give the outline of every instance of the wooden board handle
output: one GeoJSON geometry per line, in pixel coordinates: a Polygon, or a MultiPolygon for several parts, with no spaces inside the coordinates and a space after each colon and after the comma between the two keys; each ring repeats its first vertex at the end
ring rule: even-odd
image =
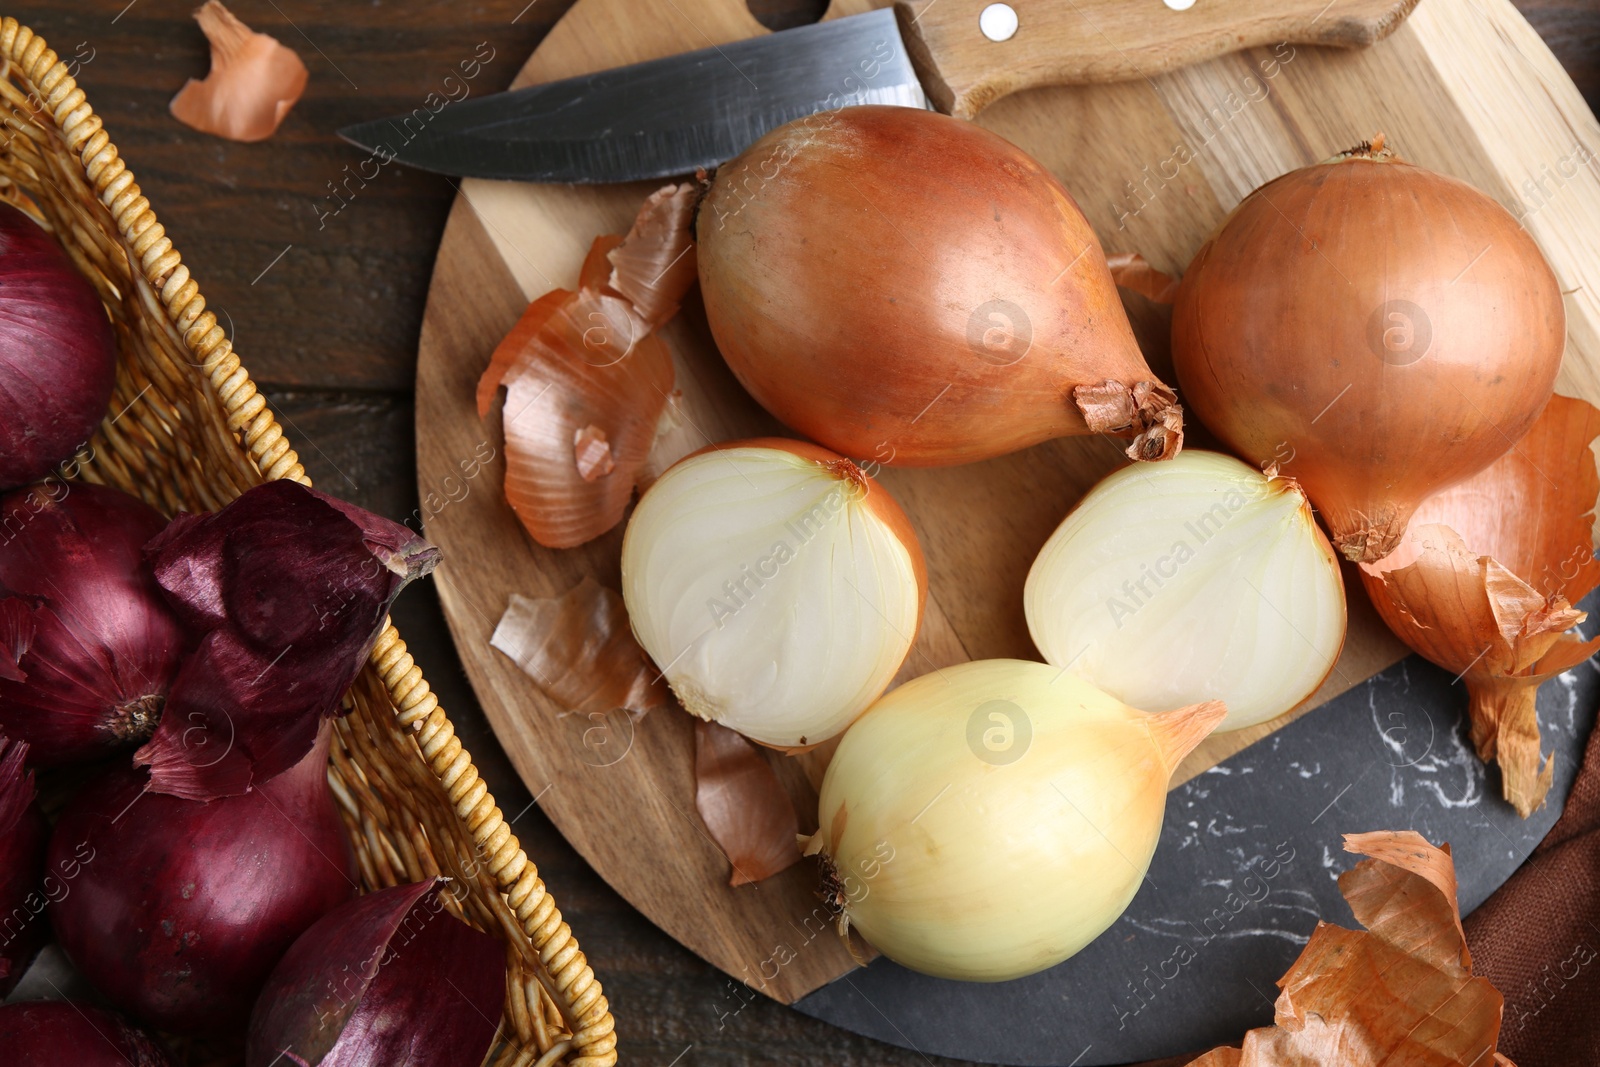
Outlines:
{"type": "Polygon", "coordinates": [[[1241,49],[1283,43],[1359,47],[1368,45],[1391,33],[1418,0],[1273,0],[1191,0],[1187,10],[1174,10],[1163,0],[1013,0],[1001,6],[986,0],[903,0],[895,5],[906,44],[932,102],[947,113],[968,119],[999,97],[1033,86],[1118,81],[1145,77],[1241,49]]]}

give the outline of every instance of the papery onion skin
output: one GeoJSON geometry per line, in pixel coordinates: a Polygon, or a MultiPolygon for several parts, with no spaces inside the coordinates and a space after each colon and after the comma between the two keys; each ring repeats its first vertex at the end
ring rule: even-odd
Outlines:
{"type": "Polygon", "coordinates": [[[494,1039],[505,995],[505,949],[498,939],[463,923],[444,909],[445,878],[381,889],[344,904],[318,921],[295,941],[264,985],[250,1020],[245,1067],[280,1067],[293,1063],[321,1064],[325,1067],[464,1067],[481,1064],[494,1039]]]}
{"type": "Polygon", "coordinates": [[[70,892],[51,903],[49,913],[60,944],[84,976],[115,1005],[162,1029],[180,1033],[219,1033],[242,1028],[261,984],[289,946],[311,924],[354,893],[356,871],[326,777],[331,724],[324,724],[317,744],[300,764],[243,795],[199,802],[146,791],[146,774],[129,766],[112,767],[70,802],[56,825],[48,850],[48,869],[74,868],[70,892]]]}
{"type": "Polygon", "coordinates": [[[816,445],[774,437],[721,443],[691,455],[664,473],[641,498],[624,535],[621,588],[635,636],[662,671],[685,709],[769,746],[792,749],[814,746],[841,731],[886,688],[909,652],[921,619],[928,581],[921,548],[905,514],[884,488],[849,460],[816,445]]]}
{"type": "MultiPolygon", "coordinates": [[[[619,709],[637,717],[675,703],[658,669],[640,647],[631,630],[621,595],[586,575],[560,598],[528,598],[514,592],[491,637],[490,645],[513,660],[561,710],[591,718],[608,716],[619,709]]],[[[604,744],[608,731],[601,731],[597,743],[604,744]]]]}
{"type": "Polygon", "coordinates": [[[184,647],[184,636],[142,556],[143,545],[167,526],[165,517],[144,502],[109,487],[52,480],[0,497],[0,732],[29,742],[31,763],[48,767],[91,759],[145,740],[154,731],[184,647]]]}
{"type": "Polygon", "coordinates": [[[117,358],[114,337],[105,309],[92,285],[79,273],[55,239],[19,209],[0,202],[0,284],[4,284],[6,314],[0,321],[0,490],[39,480],[88,441],[110,404],[117,358]]]}
{"type": "Polygon", "coordinates": [[[1600,482],[1591,446],[1600,433],[1600,410],[1583,400],[1553,395],[1532,429],[1512,450],[1473,477],[1423,501],[1414,513],[1405,538],[1393,554],[1359,569],[1370,599],[1391,630],[1412,649],[1456,676],[1468,691],[1472,741],[1481,759],[1499,761],[1503,794],[1525,818],[1541,805],[1553,780],[1554,762],[1542,756],[1535,694],[1540,684],[1589,658],[1600,646],[1600,636],[1587,640],[1572,630],[1585,616],[1573,607],[1600,584],[1600,564],[1594,553],[1593,515],[1600,482]]]}
{"type": "Polygon", "coordinates": [[[770,763],[771,756],[734,731],[704,719],[695,721],[695,760],[696,806],[707,832],[731,863],[730,887],[758,882],[788,868],[802,857],[796,845],[799,815],[770,763]]]}
{"type": "Polygon", "coordinates": [[[320,722],[339,713],[342,696],[355,681],[387,623],[389,606],[407,584],[430,573],[440,557],[438,549],[404,526],[295,482],[277,479],[252,488],[215,513],[177,516],[147,548],[158,583],[198,644],[179,669],[158,731],[135,754],[135,763],[151,768],[150,789],[195,800],[238,795],[299,763],[316,741],[320,722]]]}
{"type": "Polygon", "coordinates": [[[112,1014],[86,1004],[55,1001],[8,1004],[0,1008],[0,1049],[5,1049],[7,1067],[169,1067],[171,1060],[153,1039],[112,1014]]]}
{"type": "Polygon", "coordinates": [[[1232,450],[1253,463],[1275,462],[1304,485],[1345,559],[1370,562],[1394,550],[1418,501],[1488,466],[1527,431],[1550,395],[1567,337],[1559,283],[1532,239],[1502,206],[1462,181],[1401,161],[1386,151],[1363,146],[1332,160],[1295,171],[1266,184],[1245,199],[1195,257],[1178,290],[1173,321],[1173,357],[1184,401],[1232,450]]]}
{"type": "Polygon", "coordinates": [[[1554,760],[1541,758],[1535,693],[1540,684],[1588,659],[1600,646],[1600,637],[1587,641],[1568,631],[1584,620],[1585,613],[1572,608],[1564,596],[1542,593],[1491,556],[1477,554],[1448,525],[1426,524],[1410,526],[1400,549],[1374,564],[1363,564],[1363,579],[1373,604],[1390,629],[1411,648],[1466,682],[1473,744],[1480,758],[1501,763],[1503,795],[1525,819],[1543,804],[1553,781],[1554,760]]]}
{"type": "Polygon", "coordinates": [[[217,0],[209,0],[193,13],[210,44],[212,68],[204,80],[190,79],[168,105],[173,117],[198,130],[236,141],[249,142],[264,140],[276,130],[306,87],[309,72],[297,54],[272,37],[251,30],[217,0]]]}
{"type": "Polygon", "coordinates": [[[1154,712],[1214,699],[1226,701],[1230,713],[1218,730],[1241,729],[1282,715],[1310,696],[1334,668],[1346,634],[1346,601],[1339,563],[1299,486],[1291,478],[1267,475],[1229,456],[1191,448],[1165,464],[1117,469],[1088,492],[1047,541],[1030,570],[1023,594],[1029,631],[1047,662],[1075,673],[1125,703],[1154,712]]]}
{"type": "Polygon", "coordinates": [[[1064,435],[1104,432],[1134,438],[1128,454],[1139,459],[1167,458],[1181,446],[1181,412],[1143,360],[1094,232],[1068,192],[1038,162],[992,132],[936,113],[901,107],[861,106],[813,115],[774,130],[718,171],[697,217],[701,284],[710,328],[729,367],[758,401],[792,428],[849,457],[908,466],[948,465],[990,458],[1064,435]]]}
{"type": "Polygon", "coordinates": [[[48,925],[42,913],[45,905],[43,870],[48,828],[36,801],[33,774],[23,766],[29,746],[0,735],[0,999],[10,993],[48,937],[48,925]]]}
{"type": "Polygon", "coordinates": [[[499,387],[507,389],[501,424],[505,437],[505,498],[531,537],[546,548],[571,548],[601,536],[621,522],[635,491],[660,470],[650,465],[669,405],[673,405],[675,372],[670,350],[654,332],[674,315],[696,275],[691,223],[698,187],[688,184],[664,186],[646,199],[626,237],[605,234],[594,241],[580,271],[578,290],[555,289],[533,300],[494,351],[475,391],[479,417],[487,417],[499,387]]]}
{"type": "Polygon", "coordinates": [[[970,981],[1003,981],[1032,974],[1067,959],[1112,924],[1134,897],[1160,836],[1168,780],[1176,765],[1227,713],[1217,701],[1152,716],[1129,707],[1049,664],[991,659],[947,667],[900,686],[876,703],[846,732],[827,770],[819,800],[817,832],[807,850],[825,855],[825,892],[831,890],[846,922],[876,948],[903,965],[932,976],[970,981]]]}
{"type": "MultiPolygon", "coordinates": [[[[1275,1025],[1247,1031],[1239,1048],[1221,1047],[1189,1062],[1187,1067],[1375,1067],[1379,1065],[1480,1065],[1484,1067],[1516,1067],[1495,1048],[1501,1035],[1504,998],[1484,975],[1472,975],[1472,958],[1459,916],[1456,871],[1447,845],[1439,849],[1414,831],[1377,831],[1344,835],[1344,851],[1370,857],[1337,877],[1338,887],[1363,931],[1319,921],[1299,956],[1279,980],[1275,1025]]],[[[1565,1064],[1570,1058],[1557,1055],[1543,1062],[1565,1064]]]]}

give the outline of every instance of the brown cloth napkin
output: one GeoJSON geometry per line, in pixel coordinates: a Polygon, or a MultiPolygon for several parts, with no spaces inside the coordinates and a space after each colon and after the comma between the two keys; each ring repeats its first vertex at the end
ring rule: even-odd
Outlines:
{"type": "Polygon", "coordinates": [[[1506,999],[1498,1049],[1520,1067],[1568,1067],[1600,1064],[1600,891],[1600,731],[1590,735],[1582,767],[1559,820],[1515,874],[1463,922],[1476,974],[1486,976],[1506,999]]]}

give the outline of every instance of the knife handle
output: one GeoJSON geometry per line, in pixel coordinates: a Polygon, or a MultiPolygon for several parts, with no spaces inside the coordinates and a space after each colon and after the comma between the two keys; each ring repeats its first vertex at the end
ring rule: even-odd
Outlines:
{"type": "Polygon", "coordinates": [[[902,0],[895,5],[903,37],[930,100],[943,112],[968,119],[997,98],[1033,86],[1121,81],[1149,76],[1245,48],[1278,44],[1364,47],[1384,37],[1402,21],[1418,0],[1190,0],[1186,10],[1176,10],[1163,0],[1012,0],[1004,6],[985,0],[902,0]],[[1010,7],[987,13],[989,7],[1010,7]]]}

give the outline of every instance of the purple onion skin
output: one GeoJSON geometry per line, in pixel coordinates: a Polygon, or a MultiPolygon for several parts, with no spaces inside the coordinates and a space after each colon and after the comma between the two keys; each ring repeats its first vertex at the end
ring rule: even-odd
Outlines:
{"type": "Polygon", "coordinates": [[[48,827],[37,805],[32,773],[23,767],[29,746],[0,736],[0,999],[10,993],[48,937],[48,924],[43,914],[47,901],[43,876],[48,827]]]}
{"type": "Polygon", "coordinates": [[[246,1050],[246,1067],[277,1067],[291,1062],[325,1067],[478,1067],[493,1041],[505,998],[505,948],[496,938],[467,926],[443,909],[443,878],[380,890],[344,904],[307,930],[278,964],[263,989],[252,1014],[246,1050]]]}
{"type": "Polygon", "coordinates": [[[0,1007],[0,1048],[8,1067],[171,1067],[171,1061],[154,1041],[113,1014],[85,1005],[63,1002],[27,1002],[0,1007]]]}
{"type": "Polygon", "coordinates": [[[86,978],[117,1007],[162,1030],[190,1034],[241,1031],[261,985],[286,950],[308,926],[353,895],[356,871],[325,775],[331,728],[325,728],[310,754],[298,765],[245,795],[201,803],[146,791],[147,774],[130,767],[114,768],[75,797],[58,820],[47,855],[51,870],[75,857],[82,862],[65,895],[49,907],[58,942],[86,978]]]}
{"type": "Polygon", "coordinates": [[[173,608],[198,639],[198,650],[187,659],[174,682],[162,722],[152,739],[135,753],[135,762],[151,767],[151,790],[197,800],[237,795],[297,762],[311,746],[322,721],[339,713],[340,699],[361,671],[385,623],[391,602],[406,584],[432,571],[439,551],[405,527],[290,481],[275,481],[250,489],[220,511],[206,515],[179,515],[147,548],[157,579],[173,608]]]}
{"type": "Polygon", "coordinates": [[[76,269],[56,240],[17,208],[0,203],[0,298],[6,311],[0,317],[0,488],[11,488],[41,479],[89,440],[108,408],[115,379],[116,355],[114,335],[105,310],[94,288],[76,269]]]}
{"type": "Polygon", "coordinates": [[[93,759],[144,740],[153,732],[183,651],[184,634],[141,554],[144,545],[167,525],[164,516],[138,499],[107,487],[54,480],[0,497],[0,732],[29,743],[31,763],[48,767],[93,759]]]}

